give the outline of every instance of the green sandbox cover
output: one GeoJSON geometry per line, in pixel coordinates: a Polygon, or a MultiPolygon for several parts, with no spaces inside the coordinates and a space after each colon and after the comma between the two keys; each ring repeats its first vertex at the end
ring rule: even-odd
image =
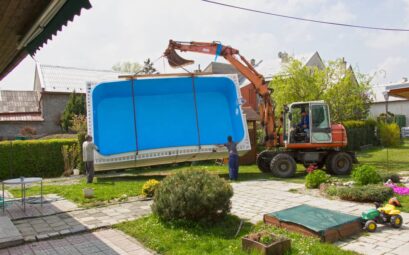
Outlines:
{"type": "Polygon", "coordinates": [[[303,226],[316,232],[322,235],[326,230],[331,229],[335,229],[345,224],[351,223],[356,221],[360,221],[361,217],[346,214],[330,210],[314,207],[307,205],[302,205],[268,214],[268,215],[276,218],[284,222],[294,223],[303,226]]]}

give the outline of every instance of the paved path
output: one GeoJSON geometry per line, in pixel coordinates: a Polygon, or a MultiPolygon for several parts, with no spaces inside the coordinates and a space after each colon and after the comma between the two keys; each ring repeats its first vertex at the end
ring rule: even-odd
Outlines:
{"type": "Polygon", "coordinates": [[[113,230],[103,230],[94,232],[68,236],[60,239],[56,239],[37,242],[27,244],[0,250],[0,255],[25,255],[44,254],[75,255],[115,255],[119,254],[138,255],[148,255],[153,253],[144,248],[138,241],[130,237],[118,230],[113,230]]]}
{"type": "MultiPolygon", "coordinates": [[[[37,203],[33,204],[28,201],[26,203],[26,210],[24,211],[20,199],[16,199],[15,201],[9,202],[4,213],[0,206],[0,216],[6,216],[13,220],[30,217],[36,217],[56,214],[57,213],[70,211],[78,209],[76,204],[56,195],[44,195],[44,201],[43,206],[37,203]]],[[[37,196],[36,203],[40,201],[37,196]]]]}
{"type": "MultiPolygon", "coordinates": [[[[248,181],[233,184],[234,190],[234,195],[232,199],[232,213],[238,216],[249,220],[254,223],[261,221],[264,214],[284,209],[302,204],[306,204],[360,216],[361,212],[374,206],[371,204],[366,204],[335,200],[331,200],[323,198],[289,192],[287,191],[291,189],[303,187],[303,184],[298,184],[276,181],[248,181]]],[[[353,250],[363,254],[377,255],[378,254],[393,254],[405,255],[409,254],[409,213],[402,213],[404,224],[401,229],[393,229],[389,227],[380,226],[376,233],[372,233],[368,235],[358,236],[336,243],[344,249],[353,250]]]]}
{"type": "Polygon", "coordinates": [[[61,213],[42,217],[25,219],[15,220],[13,222],[22,235],[25,241],[36,241],[82,232],[89,230],[94,230],[99,228],[106,227],[128,220],[133,220],[142,216],[150,213],[150,201],[138,201],[140,200],[103,207],[72,211],[65,213],[61,213]]]}

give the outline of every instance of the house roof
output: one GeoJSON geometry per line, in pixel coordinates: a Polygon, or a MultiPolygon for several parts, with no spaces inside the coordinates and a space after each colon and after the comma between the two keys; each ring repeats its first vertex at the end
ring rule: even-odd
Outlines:
{"type": "Polygon", "coordinates": [[[13,121],[43,121],[40,106],[40,93],[36,91],[8,91],[0,90],[0,122],[13,121]]]}
{"type": "Polygon", "coordinates": [[[40,97],[40,93],[36,91],[10,91],[0,90],[0,114],[5,113],[19,113],[36,112],[40,112],[40,103],[39,105],[40,97]]]}
{"type": "Polygon", "coordinates": [[[0,57],[0,80],[2,79],[20,63],[28,54],[32,55],[59,31],[62,29],[62,26],[67,25],[68,21],[72,21],[75,15],[79,15],[83,8],[89,9],[91,6],[88,0],[32,0],[28,1],[24,0],[8,0],[4,1],[0,1],[0,12],[2,15],[0,21],[0,57]]]}
{"type": "Polygon", "coordinates": [[[259,115],[255,110],[250,107],[242,107],[243,113],[246,114],[246,119],[249,121],[260,121],[261,119],[259,115]]]}
{"type": "MultiPolygon", "coordinates": [[[[264,76],[267,81],[272,79],[272,77],[277,75],[285,70],[285,65],[282,60],[283,59],[279,58],[274,58],[263,61],[255,67],[258,72],[264,76]]],[[[300,61],[303,65],[308,66],[316,66],[319,68],[323,68],[325,65],[320,56],[318,52],[313,53],[308,53],[297,55],[289,56],[300,61]]],[[[250,84],[250,83],[247,79],[243,79],[239,86],[244,87],[250,84]]]]}
{"type": "MultiPolygon", "coordinates": [[[[37,64],[36,71],[39,78],[40,85],[41,91],[47,92],[64,93],[70,93],[74,91],[74,90],[79,93],[86,93],[86,86],[87,82],[97,82],[105,80],[117,80],[119,75],[123,75],[127,73],[116,72],[109,70],[101,70],[85,69],[79,68],[37,64]]],[[[38,89],[38,86],[33,86],[38,89]]]]}
{"type": "Polygon", "coordinates": [[[4,114],[0,113],[0,122],[11,122],[20,121],[24,122],[39,121],[44,121],[44,119],[41,113],[22,113],[4,114]]]}
{"type": "Polygon", "coordinates": [[[409,82],[407,81],[401,81],[401,82],[385,84],[383,85],[375,86],[372,88],[373,92],[373,102],[376,103],[381,103],[386,101],[384,95],[385,91],[389,93],[389,96],[388,101],[390,102],[397,101],[401,101],[408,100],[409,98],[409,92],[408,94],[409,86],[409,82]]]}

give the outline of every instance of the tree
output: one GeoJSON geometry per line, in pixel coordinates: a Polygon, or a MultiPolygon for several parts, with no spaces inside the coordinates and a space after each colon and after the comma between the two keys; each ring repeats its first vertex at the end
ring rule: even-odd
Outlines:
{"type": "Polygon", "coordinates": [[[362,74],[355,76],[351,68],[344,70],[343,63],[339,60],[333,62],[329,62],[327,69],[327,73],[330,74],[329,79],[330,85],[327,91],[326,90],[322,97],[329,105],[333,121],[337,121],[339,122],[347,120],[360,120],[364,119],[368,116],[371,100],[370,82],[372,78],[370,76],[362,74]]]}
{"type": "Polygon", "coordinates": [[[112,70],[119,72],[132,73],[138,73],[142,70],[142,66],[139,63],[135,62],[119,62],[112,66],[112,70]]]}
{"type": "Polygon", "coordinates": [[[75,115],[86,115],[85,96],[86,95],[77,94],[75,91],[71,94],[70,95],[64,111],[61,118],[61,126],[64,131],[68,132],[70,129],[72,125],[72,120],[75,115]]]}
{"type": "Polygon", "coordinates": [[[158,74],[157,70],[153,67],[153,63],[151,61],[149,57],[148,59],[144,61],[144,65],[141,71],[142,74],[158,74]]]}
{"type": "Polygon", "coordinates": [[[316,67],[305,66],[299,61],[295,59],[290,59],[288,64],[284,65],[284,70],[277,76],[275,76],[270,84],[274,91],[272,96],[276,106],[276,114],[279,114],[283,109],[284,105],[294,102],[298,102],[318,100],[325,100],[330,107],[332,121],[339,122],[346,120],[356,120],[365,119],[368,115],[371,100],[370,95],[371,95],[370,84],[372,77],[368,75],[353,72],[352,68],[346,69],[345,64],[341,59],[334,61],[330,61],[324,69],[320,69],[316,67]]]}
{"type": "Polygon", "coordinates": [[[309,67],[305,66],[299,61],[295,59],[290,59],[288,63],[284,66],[284,70],[278,75],[274,77],[270,84],[274,90],[272,96],[276,106],[276,113],[278,114],[283,110],[283,106],[293,102],[306,101],[318,100],[327,88],[327,84],[325,72],[315,67],[309,67]]]}

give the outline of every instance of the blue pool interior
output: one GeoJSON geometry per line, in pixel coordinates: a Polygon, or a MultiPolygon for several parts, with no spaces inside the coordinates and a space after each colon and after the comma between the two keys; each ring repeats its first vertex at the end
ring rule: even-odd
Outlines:
{"type": "Polygon", "coordinates": [[[234,141],[241,141],[245,136],[241,112],[235,85],[231,79],[224,77],[179,77],[177,78],[147,79],[110,82],[98,84],[91,92],[92,100],[94,142],[99,148],[101,154],[106,155],[170,147],[206,145],[221,144],[226,142],[226,136],[231,135],[234,141]]]}

